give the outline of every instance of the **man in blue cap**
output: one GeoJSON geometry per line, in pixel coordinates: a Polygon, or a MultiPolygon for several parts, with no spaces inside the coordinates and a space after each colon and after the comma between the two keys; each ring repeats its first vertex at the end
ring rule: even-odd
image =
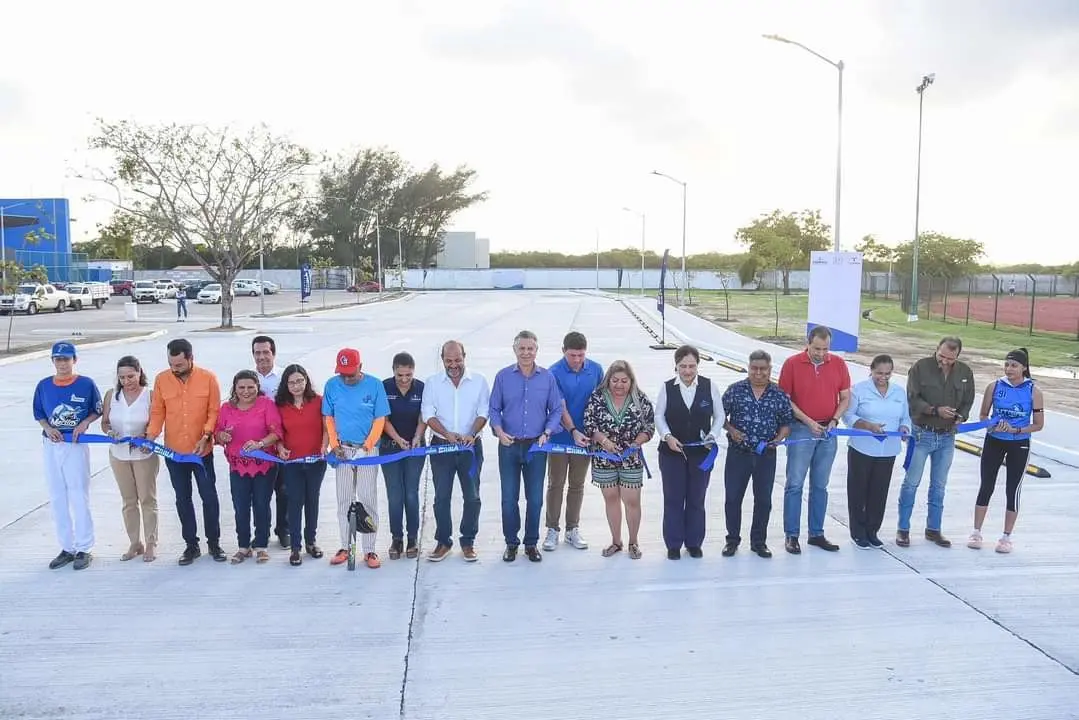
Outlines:
{"type": "Polygon", "coordinates": [[[51,355],[56,374],[41,380],[37,385],[33,397],[33,415],[42,429],[44,466],[57,539],[62,551],[49,564],[50,569],[58,569],[72,562],[75,571],[89,567],[94,539],[94,528],[89,503],[90,465],[89,445],[76,442],[100,416],[102,411],[102,396],[92,378],[80,376],[73,371],[78,358],[74,345],[65,341],[53,344],[51,355]]]}

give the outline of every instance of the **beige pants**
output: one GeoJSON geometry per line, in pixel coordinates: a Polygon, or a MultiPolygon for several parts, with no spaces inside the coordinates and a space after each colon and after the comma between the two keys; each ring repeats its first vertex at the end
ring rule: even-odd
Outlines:
{"type": "MultiPolygon", "coordinates": [[[[369,514],[378,520],[377,484],[379,468],[377,465],[363,466],[337,465],[335,469],[337,511],[342,549],[348,549],[350,539],[348,529],[348,510],[354,500],[361,502],[369,514]]],[[[359,533],[359,541],[364,555],[375,552],[377,535],[377,533],[359,533]]],[[[378,456],[379,452],[377,446],[367,453],[360,447],[344,446],[349,458],[378,456]]]]}
{"type": "Polygon", "coordinates": [[[565,529],[569,531],[579,527],[585,481],[590,467],[591,460],[588,456],[552,454],[548,456],[548,487],[546,501],[546,526],[550,529],[560,530],[559,522],[563,503],[563,492],[568,481],[569,488],[565,500],[566,504],[565,529]]]}
{"type": "Polygon", "coordinates": [[[160,466],[160,458],[156,454],[140,460],[118,460],[110,454],[109,458],[111,467],[118,484],[122,500],[122,514],[126,532],[132,545],[142,542],[140,531],[140,523],[145,532],[145,544],[157,544],[158,540],[157,474],[160,466]]]}

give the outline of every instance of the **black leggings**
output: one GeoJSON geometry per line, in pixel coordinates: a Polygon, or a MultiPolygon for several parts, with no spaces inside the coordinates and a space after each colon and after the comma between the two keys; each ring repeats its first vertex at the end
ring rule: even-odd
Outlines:
{"type": "Polygon", "coordinates": [[[1004,440],[988,436],[984,440],[981,458],[981,484],[976,502],[976,506],[987,507],[993,494],[1001,464],[1006,465],[1006,479],[1007,511],[1018,512],[1019,506],[1019,497],[1029,455],[1030,447],[1030,439],[1004,440]]]}

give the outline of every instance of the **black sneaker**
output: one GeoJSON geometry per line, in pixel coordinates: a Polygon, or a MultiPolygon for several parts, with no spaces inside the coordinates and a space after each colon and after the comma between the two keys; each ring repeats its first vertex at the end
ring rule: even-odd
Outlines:
{"type": "Polygon", "coordinates": [[[208,543],[208,547],[209,555],[217,562],[225,562],[228,558],[218,542],[214,542],[212,543],[208,543]]]}
{"type": "Polygon", "coordinates": [[[680,548],[675,548],[673,549],[668,549],[667,556],[669,560],[677,560],[681,558],[680,548]]]}
{"type": "Polygon", "coordinates": [[[814,546],[829,552],[836,552],[839,550],[839,546],[827,540],[824,535],[810,537],[807,541],[808,545],[814,546]]]}
{"type": "Polygon", "coordinates": [[[192,564],[194,560],[201,556],[201,551],[197,545],[188,545],[185,549],[178,561],[180,566],[186,566],[192,564]]]}
{"type": "Polygon", "coordinates": [[[703,552],[702,548],[698,547],[688,547],[687,551],[691,558],[699,559],[703,557],[703,552]]]}
{"type": "Polygon", "coordinates": [[[879,548],[883,547],[884,543],[879,538],[876,533],[874,533],[869,535],[867,539],[870,545],[875,548],[879,548]]]}
{"type": "Polygon", "coordinates": [[[84,552],[77,552],[74,557],[73,569],[77,571],[85,569],[91,564],[92,556],[90,553],[84,552]]]}
{"type": "Polygon", "coordinates": [[[75,560],[75,555],[66,551],[60,552],[49,564],[49,569],[58,569],[63,567],[75,560]]]}
{"type": "Polygon", "coordinates": [[[852,538],[851,541],[856,547],[860,549],[867,550],[872,549],[872,547],[867,539],[861,538],[852,538]]]}

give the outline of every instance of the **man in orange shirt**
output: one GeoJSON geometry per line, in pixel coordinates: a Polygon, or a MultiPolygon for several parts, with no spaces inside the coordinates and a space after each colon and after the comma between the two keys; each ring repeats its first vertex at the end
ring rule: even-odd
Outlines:
{"type": "MultiPolygon", "coordinates": [[[[825,432],[836,428],[850,401],[851,379],[844,359],[829,353],[831,332],[826,326],[817,325],[810,331],[806,350],[790,357],[783,363],[778,384],[790,397],[795,420],[789,440],[805,440],[824,437],[825,432]]],[[[800,554],[799,536],[803,490],[807,474],[811,480],[808,507],[808,544],[832,552],[838,551],[839,547],[825,538],[823,526],[827,510],[829,477],[837,449],[837,440],[834,436],[810,442],[801,442],[787,446],[784,515],[785,549],[792,554],[800,554]]]]}
{"type": "Polygon", "coordinates": [[[194,365],[192,344],[186,339],[176,339],[167,344],[169,369],[158,374],[155,379],[147,438],[153,440],[165,429],[164,446],[178,453],[195,454],[202,458],[202,468],[193,463],[181,463],[167,458],[165,462],[176,496],[177,510],[186,547],[179,560],[179,565],[189,565],[201,555],[193,496],[192,476],[194,476],[202,503],[204,524],[209,554],[218,562],[226,561],[226,556],[220,545],[220,511],[214,464],[212,433],[218,418],[221,402],[219,382],[213,372],[194,365]]]}

